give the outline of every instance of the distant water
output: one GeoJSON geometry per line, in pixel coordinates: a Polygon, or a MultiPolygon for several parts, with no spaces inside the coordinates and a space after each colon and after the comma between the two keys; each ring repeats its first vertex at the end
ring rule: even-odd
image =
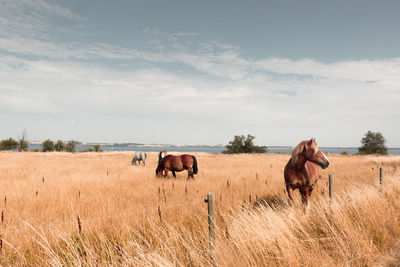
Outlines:
{"type": "MultiPolygon", "coordinates": [[[[225,150],[225,146],[185,146],[163,145],[143,145],[121,144],[107,145],[100,145],[100,149],[105,152],[120,151],[134,151],[157,152],[163,150],[169,151],[184,152],[202,152],[218,154],[225,150]]],[[[358,153],[358,148],[350,147],[320,147],[321,151],[327,154],[340,154],[345,152],[349,154],[354,154],[358,153]]],[[[280,146],[270,146],[267,153],[271,154],[275,153],[290,154],[294,147],[280,146]]],[[[93,145],[78,145],[75,150],[79,152],[92,148],[93,150],[93,145]]],[[[388,153],[393,154],[400,155],[400,148],[388,148],[388,153]]],[[[30,144],[28,149],[32,150],[36,149],[41,150],[42,146],[39,144],[30,144]]]]}
{"type": "MultiPolygon", "coordinates": [[[[357,154],[358,152],[358,148],[350,147],[342,147],[344,148],[338,147],[320,147],[320,150],[326,154],[340,154],[345,152],[349,154],[357,154]]],[[[294,147],[286,147],[270,146],[268,152],[266,153],[277,153],[290,154],[294,147]]],[[[388,154],[391,154],[400,155],[400,148],[388,148],[388,154]]]]}

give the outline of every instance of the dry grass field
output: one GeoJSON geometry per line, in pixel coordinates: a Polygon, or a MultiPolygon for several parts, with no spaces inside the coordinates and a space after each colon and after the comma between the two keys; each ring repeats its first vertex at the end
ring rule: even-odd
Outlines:
{"type": "Polygon", "coordinates": [[[332,163],[327,170],[321,170],[321,178],[311,198],[311,208],[306,214],[302,208],[299,193],[295,192],[296,202],[294,206],[287,206],[283,180],[283,169],[290,155],[217,155],[195,152],[199,165],[199,171],[194,180],[186,180],[187,172],[177,173],[177,179],[160,179],[155,177],[157,153],[148,153],[147,166],[130,166],[132,153],[17,153],[1,152],[0,157],[0,208],[2,213],[0,231],[2,237],[0,264],[4,266],[55,266],[208,266],[210,262],[208,246],[207,204],[203,201],[209,191],[216,194],[217,224],[217,262],[220,266],[400,266],[400,156],[359,156],[327,155],[332,163]],[[328,195],[328,174],[334,174],[335,188],[334,202],[330,202],[328,195]],[[379,190],[379,166],[384,168],[384,190],[379,190]]]}

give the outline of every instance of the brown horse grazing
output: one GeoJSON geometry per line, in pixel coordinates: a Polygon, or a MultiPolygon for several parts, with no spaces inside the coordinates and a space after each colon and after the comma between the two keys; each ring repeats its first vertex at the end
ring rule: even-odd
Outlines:
{"type": "Polygon", "coordinates": [[[302,202],[308,206],[311,193],[319,177],[319,170],[317,165],[324,169],[329,166],[329,161],[325,155],[320,151],[314,138],[303,141],[298,144],[296,148],[292,151],[290,159],[286,165],[284,171],[284,175],[286,187],[288,194],[289,200],[292,204],[293,200],[292,191],[298,188],[302,197],[302,202]]]}
{"type": "Polygon", "coordinates": [[[162,159],[159,163],[156,170],[156,176],[160,178],[163,174],[163,170],[164,172],[164,177],[167,177],[169,171],[171,171],[174,177],[176,178],[176,176],[175,172],[179,172],[185,170],[189,171],[188,172],[188,179],[191,178],[195,179],[194,178],[194,174],[197,174],[198,170],[198,167],[196,158],[193,155],[185,154],[178,156],[168,155],[163,158],[162,159]]]}

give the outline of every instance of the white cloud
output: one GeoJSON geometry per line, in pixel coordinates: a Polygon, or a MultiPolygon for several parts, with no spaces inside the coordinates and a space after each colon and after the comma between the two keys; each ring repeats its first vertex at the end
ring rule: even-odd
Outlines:
{"type": "Polygon", "coordinates": [[[0,37],[11,38],[22,38],[43,39],[47,39],[50,32],[57,30],[59,31],[65,28],[59,26],[57,27],[49,22],[48,16],[56,16],[71,20],[78,21],[83,20],[78,15],[74,14],[69,10],[42,0],[21,0],[17,1],[11,0],[0,0],[1,9],[0,10],[0,37]]]}

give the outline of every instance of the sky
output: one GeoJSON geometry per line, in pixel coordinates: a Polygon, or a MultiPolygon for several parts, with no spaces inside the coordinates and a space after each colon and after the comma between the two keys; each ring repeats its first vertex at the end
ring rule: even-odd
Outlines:
{"type": "Polygon", "coordinates": [[[380,132],[386,137],[388,147],[400,147],[400,128],[396,122],[400,117],[400,11],[400,1],[323,1],[319,0],[309,1],[235,1],[197,1],[59,0],[0,0],[0,138],[20,138],[25,130],[28,140],[76,140],[86,142],[125,142],[205,145],[226,144],[236,135],[254,135],[256,145],[296,145],[302,140],[314,137],[320,146],[360,147],[360,140],[368,130],[380,132]]]}

